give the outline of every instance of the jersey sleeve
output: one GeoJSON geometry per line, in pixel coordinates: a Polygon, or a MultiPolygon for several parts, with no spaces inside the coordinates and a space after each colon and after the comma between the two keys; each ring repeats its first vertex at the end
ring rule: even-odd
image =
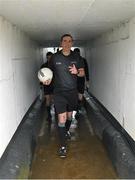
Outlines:
{"type": "Polygon", "coordinates": [[[86,80],[89,81],[89,72],[87,60],[84,58],[83,57],[84,63],[84,67],[86,80]]]}
{"type": "Polygon", "coordinates": [[[77,68],[80,69],[80,68],[84,68],[84,62],[82,57],[80,56],[78,59],[78,64],[77,68]]]}

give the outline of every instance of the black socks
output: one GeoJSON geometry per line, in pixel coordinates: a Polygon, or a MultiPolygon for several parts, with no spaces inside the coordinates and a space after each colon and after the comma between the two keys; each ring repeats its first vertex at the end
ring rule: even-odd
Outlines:
{"type": "Polygon", "coordinates": [[[51,107],[49,106],[45,107],[47,108],[47,114],[48,118],[47,116],[48,120],[50,118],[51,120],[51,111],[50,113],[51,107]]]}
{"type": "Polygon", "coordinates": [[[69,131],[72,120],[73,119],[68,119],[70,120],[67,120],[65,124],[66,130],[67,131],[69,131]]]}
{"type": "Polygon", "coordinates": [[[65,148],[66,144],[66,132],[65,123],[58,123],[58,129],[60,141],[61,146],[64,146],[65,148]]]}

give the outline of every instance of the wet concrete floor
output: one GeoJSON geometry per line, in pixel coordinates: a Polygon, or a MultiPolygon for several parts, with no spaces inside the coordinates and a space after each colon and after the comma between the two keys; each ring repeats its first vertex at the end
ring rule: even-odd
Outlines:
{"type": "Polygon", "coordinates": [[[58,156],[58,138],[57,129],[54,121],[50,126],[46,121],[46,117],[44,116],[43,126],[40,132],[39,137],[38,144],[35,153],[30,174],[30,179],[102,179],[114,179],[118,178],[110,160],[104,147],[102,143],[94,134],[86,114],[85,113],[78,119],[78,126],[76,129],[72,128],[71,130],[72,134],[72,139],[68,143],[68,150],[67,157],[63,159],[58,156]]]}

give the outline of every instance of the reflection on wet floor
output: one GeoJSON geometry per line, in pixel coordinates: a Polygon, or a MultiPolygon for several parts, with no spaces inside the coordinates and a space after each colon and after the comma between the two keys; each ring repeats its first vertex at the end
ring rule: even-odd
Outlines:
{"type": "Polygon", "coordinates": [[[83,114],[79,116],[78,121],[77,128],[71,128],[72,137],[70,141],[68,141],[68,153],[66,159],[61,159],[58,155],[58,142],[57,127],[54,119],[50,125],[45,119],[42,128],[39,135],[39,139],[34,158],[30,175],[30,179],[101,179],[99,178],[108,179],[113,179],[117,178],[117,176],[108,157],[107,153],[101,141],[94,135],[90,122],[87,118],[87,116],[84,109],[83,114]]]}

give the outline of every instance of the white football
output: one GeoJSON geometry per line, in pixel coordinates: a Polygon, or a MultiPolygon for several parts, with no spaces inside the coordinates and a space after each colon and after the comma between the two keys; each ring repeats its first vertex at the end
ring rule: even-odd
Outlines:
{"type": "Polygon", "coordinates": [[[39,70],[38,73],[38,78],[40,82],[43,82],[47,80],[51,80],[53,77],[53,73],[51,69],[47,68],[43,68],[39,70]]]}

